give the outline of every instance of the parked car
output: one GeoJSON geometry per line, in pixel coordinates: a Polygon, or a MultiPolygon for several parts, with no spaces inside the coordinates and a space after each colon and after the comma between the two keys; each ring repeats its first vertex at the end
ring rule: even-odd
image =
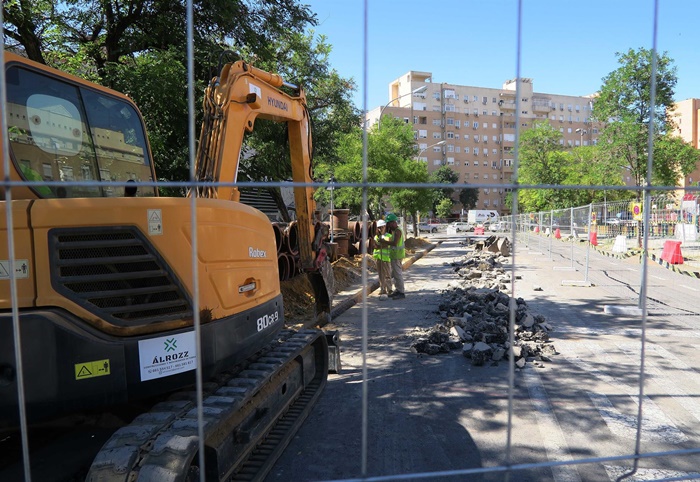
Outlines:
{"type": "Polygon", "coordinates": [[[428,223],[420,223],[418,226],[419,232],[423,232],[436,233],[438,230],[439,225],[438,224],[428,223]]]}
{"type": "Polygon", "coordinates": [[[474,226],[471,223],[459,221],[455,221],[448,225],[454,228],[456,232],[470,232],[474,230],[474,226]]]}
{"type": "Polygon", "coordinates": [[[631,224],[635,221],[634,220],[632,213],[626,211],[624,212],[617,213],[617,215],[613,217],[608,217],[606,220],[606,224],[610,225],[631,224]]]}

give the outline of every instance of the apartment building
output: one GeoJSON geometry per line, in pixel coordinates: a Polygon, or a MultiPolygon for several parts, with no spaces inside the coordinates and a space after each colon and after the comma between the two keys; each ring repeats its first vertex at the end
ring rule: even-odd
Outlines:
{"type": "MultiPolygon", "coordinates": [[[[699,129],[700,121],[700,99],[694,98],[681,101],[675,103],[671,116],[675,124],[674,133],[690,144],[696,149],[700,149],[699,129]]],[[[683,187],[694,186],[700,186],[700,167],[687,176],[680,179],[678,185],[683,187]]]]}
{"type": "MultiPolygon", "coordinates": [[[[596,144],[599,130],[590,122],[591,96],[570,96],[535,92],[532,78],[520,78],[519,100],[516,96],[517,79],[506,81],[501,88],[480,87],[433,82],[431,72],[410,71],[389,84],[389,104],[367,112],[366,119],[370,126],[378,121],[381,115],[392,115],[412,125],[415,134],[420,160],[427,163],[429,173],[447,164],[459,175],[459,180],[479,188],[480,192],[477,209],[494,209],[503,214],[509,213],[505,201],[508,189],[501,185],[510,182],[513,170],[516,125],[520,123],[520,131],[531,128],[534,122],[548,119],[562,134],[561,144],[571,147],[596,144]]],[[[459,213],[461,206],[456,205],[455,212],[459,213]]]]}

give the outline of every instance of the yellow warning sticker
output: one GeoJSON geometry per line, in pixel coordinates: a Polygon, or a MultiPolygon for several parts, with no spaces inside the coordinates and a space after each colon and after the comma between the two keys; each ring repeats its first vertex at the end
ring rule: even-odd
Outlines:
{"type": "Polygon", "coordinates": [[[78,380],[102,376],[110,374],[110,362],[108,358],[103,360],[100,360],[76,364],[74,365],[75,371],[75,379],[78,380]]]}

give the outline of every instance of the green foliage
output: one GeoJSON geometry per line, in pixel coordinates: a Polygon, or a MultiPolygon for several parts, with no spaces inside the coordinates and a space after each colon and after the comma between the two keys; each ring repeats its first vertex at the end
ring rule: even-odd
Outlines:
{"type": "Polygon", "coordinates": [[[685,176],[694,170],[697,160],[697,151],[669,135],[673,125],[669,114],[673,107],[673,94],[677,79],[675,66],[666,53],[657,56],[655,111],[651,112],[651,82],[653,51],[642,48],[617,54],[620,67],[606,76],[594,105],[595,119],[606,123],[599,141],[601,160],[619,168],[628,170],[635,186],[646,186],[649,151],[649,127],[652,122],[653,158],[651,177],[652,184],[675,186],[680,176],[685,176]]]}
{"type": "MultiPolygon", "coordinates": [[[[435,184],[439,183],[449,186],[442,189],[433,189],[433,195],[432,210],[434,213],[438,213],[438,205],[442,203],[446,199],[450,201],[450,209],[452,204],[451,196],[453,195],[455,189],[450,186],[458,182],[459,178],[458,174],[452,170],[449,166],[444,165],[430,174],[428,179],[429,183],[435,184]]],[[[449,213],[451,215],[451,208],[449,213]]]]}
{"type": "Polygon", "coordinates": [[[453,203],[450,198],[444,198],[438,202],[435,212],[438,217],[443,219],[451,217],[452,213],[452,209],[453,203]]]}
{"type": "MultiPolygon", "coordinates": [[[[381,130],[374,125],[367,134],[367,182],[372,183],[426,183],[428,178],[426,165],[413,158],[415,151],[415,142],[411,126],[395,119],[387,119],[381,123],[381,130]]],[[[327,179],[332,173],[338,183],[363,183],[363,131],[357,128],[350,132],[339,136],[337,154],[342,163],[330,158],[319,164],[316,171],[320,179],[327,179]]],[[[409,188],[401,189],[376,186],[367,187],[368,207],[375,217],[381,216],[385,208],[384,201],[388,196],[395,210],[414,210],[415,205],[422,209],[430,206],[429,190],[409,188]]],[[[362,187],[346,187],[335,190],[334,204],[348,209],[355,213],[359,213],[362,205],[362,187]]],[[[328,193],[319,190],[316,198],[327,203],[328,193]]]]}
{"type": "MultiPolygon", "coordinates": [[[[566,177],[566,169],[567,155],[562,149],[560,142],[561,136],[560,132],[550,125],[548,121],[535,123],[532,129],[525,131],[520,138],[520,158],[519,181],[521,185],[534,185],[541,184],[554,185],[563,184],[566,177]]],[[[552,189],[524,189],[519,192],[519,202],[524,210],[531,211],[537,211],[559,207],[564,207],[565,202],[559,191],[552,189]]]]}
{"type": "MultiPolygon", "coordinates": [[[[3,1],[5,37],[12,48],[23,51],[32,59],[130,94],[143,114],[148,130],[159,179],[186,180],[189,176],[186,41],[186,9],[183,0],[166,0],[119,2],[112,0],[71,0],[60,2],[48,0],[3,1]]],[[[222,51],[236,51],[255,66],[281,74],[287,81],[300,85],[306,92],[312,123],[316,159],[339,163],[337,152],[339,136],[359,124],[359,114],[350,101],[356,84],[350,79],[343,79],[329,64],[330,47],[323,38],[304,33],[317,22],[309,7],[294,0],[194,0],[194,35],[196,99],[200,98],[206,83],[219,73],[222,51]]],[[[254,133],[247,137],[244,148],[253,155],[242,162],[240,179],[285,179],[290,176],[285,125],[259,122],[254,133]]],[[[201,119],[201,101],[195,100],[197,120],[201,119]]]]}
{"type": "Polygon", "coordinates": [[[479,196],[479,189],[473,188],[464,188],[459,190],[459,201],[465,211],[476,208],[478,202],[479,196]]]}

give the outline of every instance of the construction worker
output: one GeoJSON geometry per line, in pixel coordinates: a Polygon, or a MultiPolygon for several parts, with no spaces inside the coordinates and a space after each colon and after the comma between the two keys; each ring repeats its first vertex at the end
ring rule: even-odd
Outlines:
{"type": "Polygon", "coordinates": [[[404,236],[401,230],[398,226],[398,219],[395,214],[391,213],[385,217],[387,225],[387,231],[391,236],[389,241],[380,240],[380,245],[390,247],[391,271],[391,276],[394,282],[395,289],[390,298],[395,299],[401,299],[405,298],[403,273],[402,263],[405,256],[404,236]]]}
{"type": "Polygon", "coordinates": [[[390,250],[389,246],[380,246],[380,240],[388,242],[391,238],[390,234],[386,232],[386,223],[383,219],[376,222],[377,232],[374,238],[376,246],[373,252],[373,256],[376,262],[380,287],[380,300],[385,300],[392,294],[391,265],[390,250]]]}

